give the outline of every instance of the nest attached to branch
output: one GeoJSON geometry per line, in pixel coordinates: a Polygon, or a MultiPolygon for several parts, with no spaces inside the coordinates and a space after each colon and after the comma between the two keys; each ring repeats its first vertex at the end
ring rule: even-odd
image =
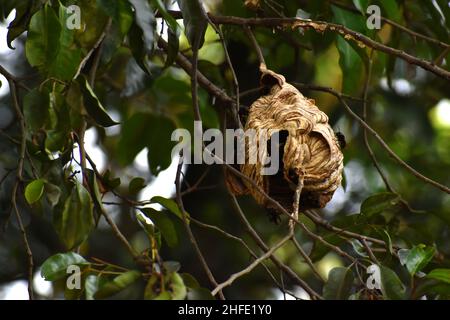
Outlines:
{"type": "MultiPolygon", "coordinates": [[[[315,208],[323,208],[331,199],[335,191],[341,183],[343,167],[343,156],[337,139],[333,130],[328,123],[328,116],[316,106],[314,100],[306,98],[293,86],[287,83],[284,77],[266,68],[262,64],[261,69],[261,83],[268,93],[262,96],[251,105],[245,129],[264,129],[269,131],[269,137],[274,132],[279,132],[279,162],[280,166],[277,175],[262,175],[261,170],[264,165],[261,159],[267,156],[270,151],[270,142],[265,150],[265,154],[254,164],[248,163],[249,155],[253,152],[261,152],[260,146],[253,146],[246,143],[246,162],[238,167],[242,173],[251,179],[269,195],[276,200],[287,210],[291,212],[293,205],[294,194],[300,179],[303,183],[299,206],[300,210],[315,208]]],[[[240,179],[228,171],[227,176],[227,185],[232,192],[237,195],[251,194],[259,204],[269,209],[275,209],[264,196],[250,183],[244,179],[240,179]]]]}

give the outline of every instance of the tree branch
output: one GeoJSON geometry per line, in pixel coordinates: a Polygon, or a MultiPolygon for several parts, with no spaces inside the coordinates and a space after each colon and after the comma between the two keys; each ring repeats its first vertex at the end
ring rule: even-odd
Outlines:
{"type": "MultiPolygon", "coordinates": [[[[230,97],[221,89],[215,85],[199,71],[197,71],[197,76],[199,84],[213,96],[220,100],[226,105],[235,106],[235,101],[230,97]]],[[[191,74],[193,69],[192,63],[182,54],[179,52],[176,58],[176,63],[189,74],[191,74]]],[[[158,46],[165,50],[168,50],[168,45],[166,41],[160,37],[158,39],[158,46]]]]}
{"type": "MultiPolygon", "coordinates": [[[[239,204],[235,196],[230,193],[232,204],[235,210],[234,211],[241,221],[249,234],[254,240],[261,250],[266,252],[270,249],[254,229],[248,221],[239,204]]],[[[273,263],[286,274],[294,281],[312,297],[310,298],[322,300],[323,298],[316,292],[302,279],[290,268],[286,265],[281,262],[276,256],[273,255],[269,257],[273,263]]]]}
{"type": "MultiPolygon", "coordinates": [[[[190,241],[193,246],[203,268],[211,284],[215,287],[217,287],[217,282],[208,265],[199,247],[196,239],[187,220],[186,213],[183,203],[181,195],[181,182],[180,180],[181,176],[181,172],[183,164],[183,156],[184,155],[180,154],[179,164],[178,164],[175,182],[176,190],[176,201],[179,208],[182,214],[183,222],[188,235],[190,241]]],[[[223,301],[225,298],[221,290],[219,290],[219,296],[223,301]]]]}
{"type": "Polygon", "coordinates": [[[214,296],[220,291],[227,286],[231,285],[235,280],[249,273],[256,267],[266,259],[274,254],[277,249],[278,249],[291,239],[294,233],[290,232],[289,235],[284,238],[275,245],[264,254],[257,259],[246,268],[238,272],[231,275],[227,280],[220,284],[216,286],[216,288],[210,293],[214,296]]]}
{"type": "MultiPolygon", "coordinates": [[[[248,245],[242,238],[235,236],[218,227],[214,225],[207,224],[195,219],[192,217],[190,217],[190,221],[203,228],[212,230],[216,231],[221,234],[227,238],[234,240],[238,242],[244,246],[251,256],[255,259],[259,258],[256,254],[248,245]]],[[[265,263],[262,263],[262,265],[270,277],[271,279],[280,290],[284,292],[284,290],[281,285],[277,280],[265,263]]]]}
{"type": "MultiPolygon", "coordinates": [[[[114,221],[104,209],[100,207],[96,208],[99,210],[101,215],[103,215],[105,219],[112,229],[115,235],[124,245],[133,258],[137,259],[139,255],[136,251],[131,245],[126,238],[122,233],[114,221]]],[[[89,154],[85,153],[86,159],[90,164],[94,172],[95,176],[94,178],[98,178],[102,182],[102,177],[100,173],[97,169],[95,162],[90,158],[89,154]]],[[[95,192],[89,188],[87,189],[91,195],[91,197],[95,197],[95,192]]]]}
{"type": "MultiPolygon", "coordinates": [[[[26,153],[26,129],[24,117],[18,101],[17,90],[14,77],[8,77],[8,81],[10,88],[12,103],[19,121],[21,136],[19,156],[19,159],[16,176],[17,179],[14,185],[12,195],[12,204],[17,219],[24,243],[28,259],[28,292],[30,301],[34,299],[33,282],[33,268],[34,270],[33,254],[29,243],[27,234],[17,204],[17,195],[19,184],[23,182],[23,170],[26,153]]],[[[0,72],[7,71],[3,69],[0,72]]]]}
{"type": "MultiPolygon", "coordinates": [[[[348,113],[365,129],[372,134],[381,146],[387,151],[390,156],[396,160],[399,164],[410,172],[416,177],[421,180],[445,192],[450,194],[450,188],[439,183],[423,175],[417,171],[400,158],[387,144],[379,135],[376,131],[372,128],[351,109],[345,101],[340,93],[330,88],[322,88],[321,90],[329,93],[337,97],[348,113]]],[[[298,87],[302,87],[302,84],[298,83],[292,83],[293,85],[298,87]]]]}
{"type": "Polygon", "coordinates": [[[397,57],[407,62],[421,67],[426,70],[430,71],[436,75],[445,79],[450,80],[450,72],[436,65],[432,62],[418,58],[401,50],[394,48],[388,46],[373,40],[366,36],[352,30],[342,25],[323,21],[314,21],[297,18],[245,18],[230,16],[217,16],[209,14],[210,20],[217,24],[222,24],[248,26],[276,27],[309,28],[319,32],[330,31],[341,34],[348,40],[357,41],[359,45],[364,45],[374,49],[397,57]]]}

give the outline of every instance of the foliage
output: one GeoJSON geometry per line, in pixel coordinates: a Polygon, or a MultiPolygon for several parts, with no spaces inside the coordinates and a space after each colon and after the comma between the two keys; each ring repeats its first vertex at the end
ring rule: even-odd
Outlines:
{"type": "Polygon", "coordinates": [[[275,225],[266,218],[266,210],[249,197],[239,198],[239,209],[227,193],[221,166],[191,165],[181,167],[183,173],[164,170],[173,167],[171,134],[177,127],[193,131],[193,93],[197,93],[204,129],[235,126],[235,114],[245,123],[247,107],[259,96],[258,56],[241,23],[220,17],[262,18],[259,27],[251,27],[269,68],[283,75],[327,113],[334,128],[345,133],[345,182],[326,209],[302,214],[294,236],[298,245],[291,241],[222,292],[228,298],[281,298],[284,293],[312,298],[341,299],[450,299],[450,203],[448,194],[450,157],[450,123],[436,104],[448,101],[450,65],[450,9],[446,1],[312,1],[260,0],[258,8],[244,5],[244,1],[80,0],[0,0],[0,21],[12,16],[4,46],[13,49],[9,59],[0,55],[1,73],[9,84],[9,94],[0,98],[0,280],[2,285],[40,270],[42,277],[53,284],[54,294],[44,298],[89,299],[121,298],[158,299],[211,299],[214,286],[250,264],[287,234],[287,218],[282,216],[282,225],[275,225]],[[182,184],[171,196],[160,196],[159,190],[143,199],[146,189],[168,172],[173,172],[164,185],[182,184]],[[382,10],[381,31],[367,28],[368,5],[377,4],[382,10]],[[80,266],[82,289],[68,290],[66,284],[70,277],[66,270],[70,265],[80,266]],[[105,157],[106,165],[100,165],[85,143],[87,134],[96,134],[95,144],[105,157]],[[380,289],[368,289],[366,267],[379,265],[380,289]],[[302,22],[311,25],[292,28],[292,20],[274,26],[269,18],[296,17],[309,17],[302,22]],[[71,5],[81,8],[81,28],[69,28],[67,22],[72,17],[71,5]],[[146,155],[148,170],[136,165],[137,156],[146,155]],[[190,80],[198,61],[199,88],[190,80]],[[199,259],[199,252],[209,266],[214,282],[199,259]],[[358,34],[352,35],[332,26],[341,25],[358,34]],[[304,280],[309,288],[302,287],[292,273],[304,280]],[[395,160],[385,146],[389,146],[402,161],[395,160]],[[29,271],[30,260],[36,269],[29,271]],[[345,105],[357,115],[346,112],[345,105]]]}

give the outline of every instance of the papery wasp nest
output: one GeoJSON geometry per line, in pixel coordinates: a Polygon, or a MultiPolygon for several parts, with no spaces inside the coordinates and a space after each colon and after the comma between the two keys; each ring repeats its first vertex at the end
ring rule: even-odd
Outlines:
{"type": "MultiPolygon", "coordinates": [[[[242,173],[251,179],[271,197],[276,200],[291,213],[293,206],[294,193],[301,178],[303,183],[299,204],[300,210],[315,208],[323,208],[331,199],[335,191],[341,183],[343,167],[343,157],[338,140],[329,124],[327,115],[316,106],[314,100],[306,98],[293,86],[287,83],[284,77],[268,69],[262,64],[261,71],[261,83],[266,89],[267,94],[260,97],[250,106],[248,118],[244,130],[254,129],[257,131],[263,129],[273,133],[278,131],[279,139],[279,169],[276,175],[261,175],[261,169],[265,164],[258,158],[257,162],[252,164],[247,161],[249,156],[252,152],[262,152],[247,143],[246,150],[246,161],[239,168],[242,173]]],[[[236,195],[251,194],[258,203],[269,209],[275,209],[261,192],[245,179],[239,179],[228,171],[227,176],[227,183],[231,191],[236,195]]],[[[263,150],[270,156],[270,145],[263,150]]]]}

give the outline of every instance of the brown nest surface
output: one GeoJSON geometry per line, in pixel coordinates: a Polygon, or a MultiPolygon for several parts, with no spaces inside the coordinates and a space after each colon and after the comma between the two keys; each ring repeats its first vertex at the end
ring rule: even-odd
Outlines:
{"type": "MultiPolygon", "coordinates": [[[[255,101],[250,107],[245,129],[264,129],[269,131],[269,138],[274,131],[279,133],[279,153],[280,167],[276,175],[262,175],[261,170],[264,165],[264,157],[270,156],[270,138],[264,156],[254,164],[248,163],[249,156],[255,152],[261,152],[260,146],[246,142],[246,162],[239,166],[239,170],[245,175],[251,179],[269,195],[276,200],[285,208],[291,212],[293,204],[293,197],[300,180],[303,184],[300,199],[300,210],[315,208],[323,208],[331,199],[335,191],[341,183],[343,167],[343,156],[336,135],[328,123],[328,116],[316,106],[314,100],[306,98],[293,86],[287,83],[284,77],[262,66],[261,82],[267,93],[255,101]]],[[[251,194],[258,203],[269,209],[274,209],[265,196],[245,179],[239,179],[228,171],[227,178],[227,183],[231,191],[236,195],[251,194]]]]}

